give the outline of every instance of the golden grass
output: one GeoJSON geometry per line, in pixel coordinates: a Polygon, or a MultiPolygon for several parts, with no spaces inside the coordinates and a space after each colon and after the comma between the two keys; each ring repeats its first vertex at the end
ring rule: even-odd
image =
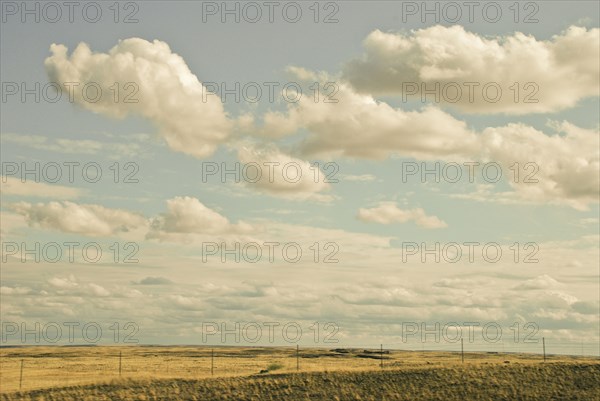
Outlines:
{"type": "Polygon", "coordinates": [[[443,352],[395,351],[384,355],[384,369],[380,369],[379,355],[355,350],[345,353],[322,349],[301,349],[300,372],[296,371],[295,349],[262,347],[214,347],[214,377],[211,376],[211,347],[145,347],[108,347],[29,347],[0,349],[0,399],[5,400],[79,399],[84,400],[171,400],[318,399],[328,400],[409,399],[600,399],[600,361],[594,358],[551,356],[544,363],[540,355],[522,354],[466,353],[463,365],[459,353],[443,352]],[[22,392],[18,393],[21,360],[24,361],[22,392]],[[119,353],[122,353],[122,376],[119,377],[119,353]],[[261,375],[260,370],[268,370],[269,366],[282,366],[261,375]]]}

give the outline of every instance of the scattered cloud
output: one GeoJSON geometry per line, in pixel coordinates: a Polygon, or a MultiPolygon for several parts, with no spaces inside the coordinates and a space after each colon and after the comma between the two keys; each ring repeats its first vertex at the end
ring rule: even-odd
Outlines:
{"type": "Polygon", "coordinates": [[[45,136],[8,133],[2,133],[2,142],[13,143],[18,145],[25,146],[35,149],[60,153],[90,155],[105,154],[112,158],[132,157],[133,156],[139,157],[143,152],[142,142],[150,140],[147,135],[132,135],[128,142],[124,143],[100,141],[87,139],[50,138],[45,136]],[[139,141],[139,143],[132,141],[133,140],[139,141]]]}
{"type": "Polygon", "coordinates": [[[361,208],[358,213],[358,217],[361,221],[382,224],[405,223],[410,221],[414,221],[420,227],[431,229],[448,227],[446,223],[435,216],[428,216],[422,208],[404,210],[399,208],[395,202],[381,202],[378,207],[367,209],[361,208]]]}
{"type": "Polygon", "coordinates": [[[550,124],[558,133],[549,135],[532,127],[521,124],[512,123],[502,127],[484,129],[481,138],[481,160],[498,162],[506,173],[513,175],[506,178],[522,199],[542,203],[550,202],[567,204],[577,210],[587,210],[588,204],[597,202],[600,191],[600,138],[598,130],[584,129],[567,122],[550,124]],[[518,182],[514,176],[515,163],[518,163],[519,177],[518,182]]]}
{"type": "Polygon", "coordinates": [[[133,282],[133,284],[146,285],[168,285],[173,283],[172,281],[166,278],[162,277],[145,277],[145,278],[141,280],[138,282],[133,282]]]}
{"type": "Polygon", "coordinates": [[[106,289],[102,286],[95,283],[80,283],[78,279],[72,274],[67,277],[53,277],[48,280],[48,284],[52,287],[57,290],[59,294],[66,294],[66,293],[82,295],[86,295],[94,297],[106,297],[111,295],[111,292],[106,289]]]}
{"type": "Polygon", "coordinates": [[[153,219],[151,225],[150,230],[146,237],[150,239],[166,239],[176,237],[186,237],[193,234],[210,235],[230,235],[247,234],[253,232],[253,227],[249,224],[242,221],[235,223],[230,223],[228,219],[217,212],[209,208],[203,204],[196,198],[186,196],[184,197],[177,197],[167,200],[167,212],[153,219]]]}
{"type": "Polygon", "coordinates": [[[333,196],[320,193],[330,189],[329,178],[318,165],[313,166],[307,161],[290,156],[282,152],[274,146],[267,146],[260,148],[253,145],[246,145],[238,148],[238,158],[246,167],[248,177],[244,181],[245,186],[249,188],[256,188],[272,195],[290,199],[304,200],[309,199],[324,202],[329,202],[333,200],[333,196]]]}
{"type": "Polygon", "coordinates": [[[57,230],[64,232],[93,236],[109,236],[138,229],[147,226],[147,220],[142,216],[122,209],[110,209],[103,206],[92,204],[78,204],[68,201],[58,202],[54,201],[47,203],[35,203],[21,202],[9,204],[9,208],[16,213],[24,216],[29,226],[39,226],[46,229],[57,230]]]}
{"type": "Polygon", "coordinates": [[[84,195],[86,191],[82,189],[51,184],[43,182],[39,182],[28,180],[24,182],[19,178],[8,176],[0,176],[1,182],[0,186],[2,195],[7,195],[27,197],[49,198],[62,200],[65,199],[75,199],[84,195]]]}
{"type": "Polygon", "coordinates": [[[529,279],[516,286],[515,285],[515,289],[524,290],[543,290],[554,289],[559,287],[562,285],[556,280],[548,275],[544,274],[539,276],[532,279],[529,279]]]}

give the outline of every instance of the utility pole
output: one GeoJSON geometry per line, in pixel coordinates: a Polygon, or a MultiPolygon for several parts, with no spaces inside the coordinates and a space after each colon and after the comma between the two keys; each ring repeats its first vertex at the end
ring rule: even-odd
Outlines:
{"type": "Polygon", "coordinates": [[[542,338],[543,342],[543,359],[545,363],[546,360],[546,354],[545,341],[545,337],[542,338]]]}
{"type": "Polygon", "coordinates": [[[22,387],[23,373],[23,369],[24,361],[25,360],[21,359],[20,374],[19,387],[19,391],[21,391],[22,387]]]}
{"type": "Polygon", "coordinates": [[[463,338],[461,338],[461,359],[463,364],[464,362],[464,346],[463,342],[464,344],[463,338]]]}

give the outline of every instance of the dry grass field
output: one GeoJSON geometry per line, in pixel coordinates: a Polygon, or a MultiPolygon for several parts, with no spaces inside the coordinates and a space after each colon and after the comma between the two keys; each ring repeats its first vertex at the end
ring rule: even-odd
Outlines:
{"type": "Polygon", "coordinates": [[[363,350],[301,349],[298,361],[294,348],[242,347],[214,347],[213,375],[211,372],[211,347],[186,347],[138,346],[133,347],[29,347],[1,349],[0,382],[2,400],[300,400],[526,400],[600,400],[600,361],[596,358],[549,356],[545,363],[539,355],[523,354],[465,353],[465,363],[461,362],[460,353],[408,351],[393,351],[383,355],[383,369],[379,354],[363,350]],[[19,392],[21,360],[23,364],[22,388],[19,392]],[[123,356],[119,376],[119,353],[123,356]]]}

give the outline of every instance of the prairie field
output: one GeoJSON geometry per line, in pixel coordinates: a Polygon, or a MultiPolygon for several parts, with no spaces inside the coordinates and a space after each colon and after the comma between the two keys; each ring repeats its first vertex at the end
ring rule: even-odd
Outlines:
{"type": "Polygon", "coordinates": [[[550,355],[545,362],[540,354],[466,352],[462,363],[461,353],[432,351],[385,351],[382,355],[376,350],[352,349],[300,349],[280,347],[238,347],[138,346],[129,347],[99,346],[95,347],[29,347],[1,348],[0,400],[271,400],[520,400],[600,400],[600,361],[596,358],[550,355]]]}

